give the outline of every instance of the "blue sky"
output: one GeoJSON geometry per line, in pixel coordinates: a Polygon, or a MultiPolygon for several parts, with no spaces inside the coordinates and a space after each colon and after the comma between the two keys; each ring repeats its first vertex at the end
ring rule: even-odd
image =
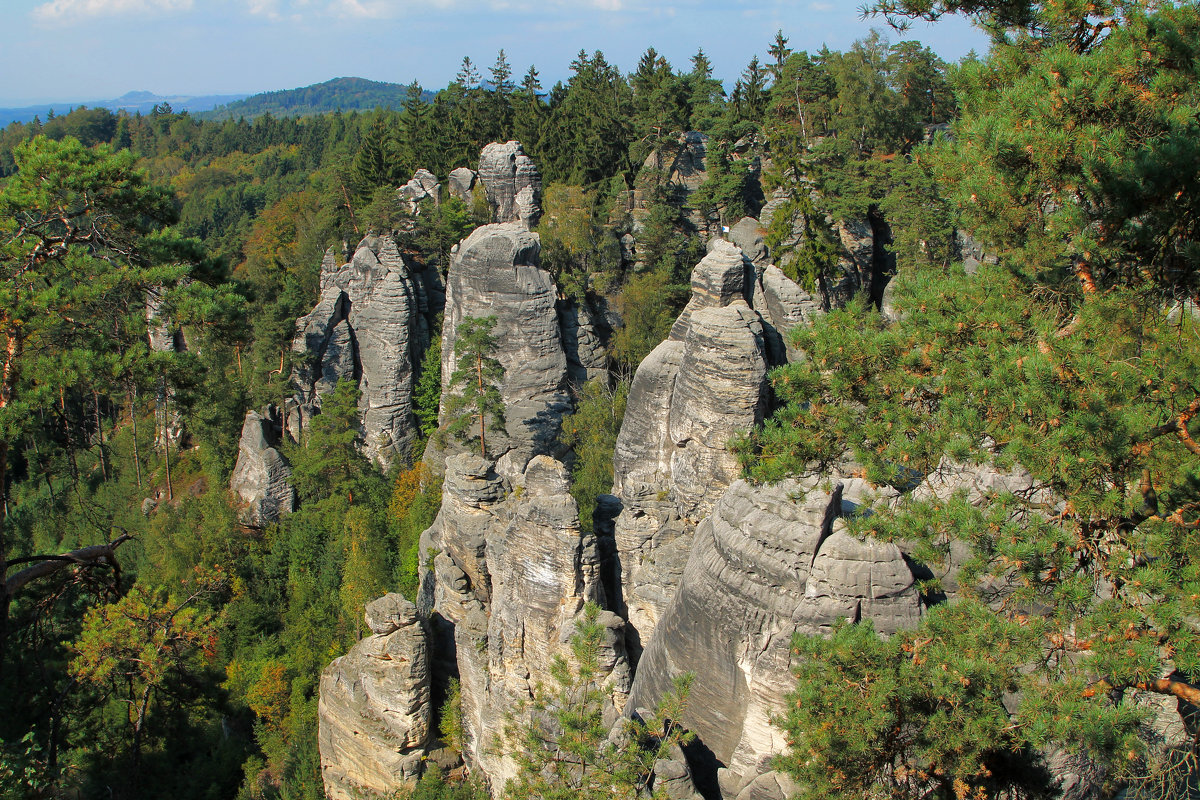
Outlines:
{"type": "MultiPolygon", "coordinates": [[[[610,61],[631,72],[643,50],[652,45],[677,68],[687,68],[691,56],[701,46],[728,87],[756,52],[763,60],[776,30],[781,28],[794,49],[845,48],[884,22],[860,20],[857,1],[817,0],[751,2],[741,0],[338,0],[3,0],[0,4],[0,76],[0,105],[110,99],[132,90],[147,90],[163,95],[255,92],[302,86],[344,75],[405,83],[415,79],[427,88],[441,88],[454,76],[464,55],[470,56],[484,74],[502,47],[518,77],[534,63],[547,87],[569,75],[569,64],[579,49],[602,50],[610,61]]],[[[930,45],[945,58],[956,59],[971,49],[986,50],[986,39],[957,18],[931,26],[917,25],[909,35],[930,45]]]]}

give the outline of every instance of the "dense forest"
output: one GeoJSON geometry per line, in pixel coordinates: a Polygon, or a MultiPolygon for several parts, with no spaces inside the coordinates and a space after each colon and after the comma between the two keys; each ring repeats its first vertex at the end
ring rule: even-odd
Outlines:
{"type": "MultiPolygon", "coordinates": [[[[671,330],[708,237],[773,204],[764,239],[788,278],[817,293],[837,263],[837,219],[869,218],[890,240],[878,287],[792,335],[804,358],[771,372],[771,416],[731,444],[749,481],[769,483],[849,459],[874,486],[901,487],[946,460],[1025,468],[1051,495],[924,500],[854,521],[855,534],[909,543],[927,564],[961,560],[959,601],[930,605],[918,628],[882,639],[865,623],[797,642],[797,690],[778,718],[791,746],[779,763],[815,797],[1038,797],[1056,790],[1032,765],[1044,748],[1064,748],[1096,768],[1105,791],[1164,797],[1194,783],[1195,749],[1156,762],[1137,692],[1200,705],[1200,584],[1195,533],[1200,524],[1200,368],[1195,315],[1200,296],[1200,13],[1194,4],[885,0],[874,11],[893,25],[963,12],[992,35],[992,51],[948,65],[920,43],[875,33],[844,51],[794,52],[782,31],[731,81],[721,82],[702,50],[680,67],[649,49],[628,75],[598,52],[577,54],[569,80],[544,88],[535,67],[516,77],[503,51],[482,71],[469,57],[444,90],[408,86],[399,107],[366,93],[373,109],[302,116],[303,96],[235,118],[201,118],[162,107],[145,116],[84,109],[0,131],[0,333],[7,345],[0,382],[0,695],[0,797],[324,798],[317,749],[317,681],[324,666],[363,637],[363,605],[390,590],[414,599],[421,569],[416,542],[438,513],[442,486],[419,455],[437,430],[442,381],[437,338],[424,358],[414,401],[423,439],[385,474],[359,451],[357,388],[341,381],[301,441],[281,445],[292,467],[299,508],[275,525],[247,527],[228,489],[244,415],[288,396],[296,321],[314,306],[326,251],[344,260],[367,233],[391,233],[407,259],[445,273],[454,246],[489,218],[483,198],[408,205],[395,192],[422,168],[443,179],[457,167],[476,167],[485,144],[519,139],[545,181],[540,257],[562,293],[619,319],[608,345],[608,377],[575,387],[575,412],[562,426],[583,526],[613,483],[613,451],[633,371],[671,330]],[[687,192],[646,166],[692,131],[707,136],[704,183],[687,192]],[[968,274],[962,263],[967,240],[989,254],[968,274]],[[163,330],[187,340],[187,348],[151,347],[163,330]],[[622,252],[624,236],[636,237],[636,259],[622,252]]],[[[481,785],[430,770],[414,797],[483,797],[481,785]]],[[[514,796],[556,797],[548,766],[531,753],[514,796]]],[[[441,717],[445,745],[456,745],[452,701],[441,717]]],[[[926,599],[948,590],[931,575],[921,589],[926,599]]]]}

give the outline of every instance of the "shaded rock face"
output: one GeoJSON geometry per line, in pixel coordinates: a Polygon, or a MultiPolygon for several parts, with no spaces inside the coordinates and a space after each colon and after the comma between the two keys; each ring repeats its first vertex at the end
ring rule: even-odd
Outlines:
{"type": "Polygon", "coordinates": [[[795,682],[790,671],[790,643],[794,633],[822,634],[840,619],[871,619],[884,634],[915,625],[921,612],[913,577],[900,550],[892,544],[858,541],[841,530],[839,518],[872,501],[864,482],[834,477],[785,481],[772,487],[753,487],[740,480],[732,485],[697,531],[679,587],[640,660],[629,703],[632,708],[652,707],[670,687],[673,676],[689,671],[696,675],[684,720],[723,767],[750,778],[769,769],[768,758],[786,747],[780,731],[769,723],[795,682]]]}
{"type": "Polygon", "coordinates": [[[448,178],[448,195],[470,205],[473,199],[473,190],[475,186],[477,175],[475,171],[465,167],[459,167],[450,172],[448,178]]]}
{"type": "Polygon", "coordinates": [[[241,515],[242,522],[252,527],[262,527],[293,511],[295,506],[295,493],[290,481],[292,474],[289,464],[276,448],[280,444],[283,434],[283,421],[277,409],[270,407],[262,414],[252,411],[247,412],[241,433],[238,458],[231,477],[230,488],[246,506],[241,515]]]}
{"type": "Polygon", "coordinates": [[[492,210],[492,220],[497,223],[520,222],[528,229],[535,227],[540,219],[542,183],[540,174],[533,160],[525,154],[520,143],[515,140],[504,143],[491,143],[484,147],[480,157],[478,177],[485,189],[488,202],[492,210]]]}
{"type": "Polygon", "coordinates": [[[768,249],[765,242],[765,230],[760,221],[752,217],[744,217],[731,227],[728,233],[728,239],[740,248],[746,256],[757,269],[762,269],[770,263],[768,249]]]}
{"type": "Polygon", "coordinates": [[[412,410],[412,391],[421,353],[428,342],[430,306],[425,276],[406,262],[391,238],[370,236],[363,239],[350,262],[339,267],[331,249],[325,256],[320,279],[321,298],[313,311],[298,320],[292,350],[295,355],[292,383],[296,393],[289,407],[287,429],[298,442],[311,416],[319,412],[323,397],[334,390],[339,379],[355,380],[361,392],[359,407],[364,453],[385,467],[398,457],[406,459],[417,432],[412,410]]]}
{"type": "Polygon", "coordinates": [[[686,209],[688,224],[693,231],[707,238],[719,229],[700,210],[687,207],[687,198],[707,180],[707,135],[693,131],[680,134],[677,139],[665,142],[646,158],[635,179],[635,186],[629,199],[628,209],[632,218],[634,239],[623,256],[627,263],[641,263],[635,242],[658,189],[665,189],[672,197],[672,202],[686,209]]]}
{"type": "Polygon", "coordinates": [[[489,450],[500,457],[500,473],[513,482],[522,472],[536,453],[557,453],[562,416],[571,408],[567,390],[568,364],[560,330],[557,289],[549,273],[539,267],[540,239],[520,222],[481,226],[456,248],[448,275],[442,346],[443,390],[448,390],[450,377],[456,367],[455,345],[457,328],[466,318],[496,316],[496,324],[492,333],[498,345],[496,357],[506,371],[500,388],[505,405],[506,429],[489,434],[489,450]]]}
{"type": "Polygon", "coordinates": [[[431,739],[431,701],[429,662],[426,636],[414,605],[397,594],[389,594],[366,605],[365,620],[372,633],[354,646],[346,655],[333,661],[321,674],[318,710],[318,739],[322,777],[329,800],[356,800],[364,796],[384,796],[415,782],[421,771],[424,752],[431,739]]]}
{"type": "Polygon", "coordinates": [[[598,318],[586,304],[573,300],[560,300],[557,304],[562,342],[567,360],[569,383],[577,388],[591,379],[607,377],[607,352],[605,344],[607,331],[602,318],[598,318]]]}
{"type": "MultiPolygon", "coordinates": [[[[464,730],[464,754],[470,764],[483,770],[497,790],[516,772],[515,761],[491,745],[517,704],[530,699],[536,684],[554,685],[550,670],[554,655],[565,652],[586,601],[605,601],[596,536],[581,532],[575,501],[570,494],[567,467],[544,454],[531,459],[517,485],[519,491],[509,492],[491,463],[471,453],[447,458],[443,506],[433,527],[422,536],[423,561],[432,554],[433,569],[422,576],[421,607],[434,623],[442,659],[460,678],[464,730]]],[[[623,621],[612,612],[602,612],[599,621],[606,627],[606,643],[600,657],[602,672],[607,676],[614,720],[630,688],[630,673],[624,653],[623,621]]]]}

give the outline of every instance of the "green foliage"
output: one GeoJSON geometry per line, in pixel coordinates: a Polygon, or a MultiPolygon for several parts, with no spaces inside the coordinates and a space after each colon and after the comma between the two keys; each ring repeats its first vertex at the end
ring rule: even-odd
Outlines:
{"type": "MultiPolygon", "coordinates": [[[[300,116],[352,110],[370,111],[379,107],[397,109],[401,107],[410,90],[410,86],[358,78],[336,78],[325,82],[301,88],[260,93],[195,115],[203,120],[234,120],[242,118],[251,120],[263,115],[288,116],[300,116]]],[[[432,98],[431,94],[423,98],[426,102],[432,98]]]]}
{"type": "Polygon", "coordinates": [[[488,419],[502,428],[504,423],[504,406],[498,383],[504,378],[504,369],[494,356],[497,346],[493,333],[496,323],[496,317],[466,318],[456,329],[455,348],[456,367],[447,384],[444,431],[468,443],[474,438],[477,429],[481,456],[487,458],[486,429],[488,419]]]}
{"type": "MultiPolygon", "coordinates": [[[[1127,777],[1146,751],[1137,739],[1137,709],[1097,687],[1144,687],[1176,667],[1189,676],[1200,667],[1200,640],[1181,620],[1190,616],[1200,590],[1193,538],[1198,462],[1180,434],[1155,434],[1187,415],[1199,366],[1193,352],[1178,349],[1179,336],[1194,336],[1194,321],[1170,321],[1131,292],[1111,290],[1076,307],[1068,334],[1059,312],[1032,299],[1023,283],[1001,268],[984,268],[975,278],[924,273],[900,277],[900,322],[885,326],[873,312],[860,307],[837,312],[795,340],[810,360],[775,371],[771,380],[781,406],[763,429],[742,442],[740,452],[752,477],[769,481],[840,459],[847,448],[873,482],[905,486],[944,462],[994,461],[1001,469],[1018,463],[1066,509],[1050,518],[1037,495],[995,493],[973,503],[964,496],[910,503],[855,523],[854,530],[886,540],[904,540],[914,557],[943,574],[953,546],[965,545],[970,557],[958,557],[959,594],[993,602],[994,626],[1018,626],[1042,652],[1087,652],[1088,658],[1054,658],[1031,670],[1027,655],[1010,664],[1008,679],[1021,689],[1017,747],[1035,747],[1052,742],[1127,777]],[[1098,584],[1124,588],[1101,600],[1092,589],[1098,584]]],[[[980,707],[964,706],[958,725],[976,742],[1003,748],[995,733],[1009,726],[980,707]]],[[[947,641],[974,671],[988,666],[997,649],[988,644],[972,651],[963,638],[983,625],[977,622],[947,641]]],[[[809,718],[795,727],[822,758],[844,761],[843,744],[816,737],[809,718]]],[[[922,743],[917,752],[876,754],[883,764],[918,766],[931,756],[922,743]]],[[[976,752],[955,773],[968,784],[993,757],[976,752]]],[[[883,765],[848,781],[840,791],[853,796],[857,781],[881,781],[883,765]]],[[[836,653],[812,646],[811,656],[825,668],[836,653]]],[[[900,681],[878,690],[897,704],[900,681]]],[[[930,620],[912,636],[928,637],[930,620]]],[[[857,640],[851,648],[864,655],[870,651],[857,640]]],[[[1009,780],[1014,772],[996,772],[996,780],[1009,780]]],[[[852,727],[845,737],[866,735],[852,727]]]]}
{"type": "Polygon", "coordinates": [[[433,524],[441,503],[441,482],[433,480],[424,462],[418,461],[408,468],[400,470],[395,479],[388,507],[388,524],[394,552],[401,554],[395,582],[400,592],[415,603],[419,586],[419,542],[421,534],[433,524]]]}
{"type": "Polygon", "coordinates": [[[538,228],[542,246],[541,264],[554,278],[560,292],[583,303],[590,291],[605,291],[615,279],[620,261],[620,245],[611,229],[604,225],[604,207],[599,201],[597,192],[571,186],[553,184],[545,190],[543,201],[544,212],[538,228]]]}
{"type": "Polygon", "coordinates": [[[952,201],[961,210],[963,225],[1036,282],[1067,292],[1121,285],[1141,285],[1148,270],[1154,283],[1179,296],[1194,296],[1199,287],[1196,269],[1200,186],[1193,171],[1179,166],[1197,161],[1200,136],[1200,15],[1193,3],[1151,12],[1122,2],[1125,11],[1104,38],[1080,53],[1072,43],[1047,34],[1038,46],[1002,47],[988,60],[965,63],[957,81],[964,118],[956,126],[953,142],[939,152],[935,167],[952,201]]]}
{"type": "Polygon", "coordinates": [[[427,440],[437,429],[441,397],[441,336],[437,335],[432,339],[423,356],[413,398],[414,413],[417,418],[421,437],[427,440]]]}
{"type": "Polygon", "coordinates": [[[322,398],[321,413],[313,417],[308,426],[307,439],[302,446],[285,446],[292,468],[294,486],[302,499],[320,499],[336,494],[350,493],[372,479],[374,471],[367,459],[358,451],[357,443],[361,434],[358,415],[359,389],[354,381],[343,378],[338,381],[334,391],[322,398]]]}
{"type": "Polygon", "coordinates": [[[451,679],[444,702],[440,711],[439,730],[443,742],[461,754],[463,747],[463,726],[461,702],[461,686],[458,679],[451,679]]]}
{"type": "Polygon", "coordinates": [[[530,707],[516,711],[506,727],[504,737],[519,765],[519,773],[505,788],[505,797],[553,800],[583,798],[635,798],[651,788],[655,761],[666,756],[672,747],[691,739],[678,723],[690,691],[691,675],[681,676],[648,719],[624,720],[621,741],[611,739],[603,720],[606,691],[599,668],[599,656],[606,629],[598,622],[599,608],[589,602],[570,641],[571,661],[557,654],[552,669],[555,687],[537,686],[530,707]]]}
{"type": "Polygon", "coordinates": [[[446,778],[436,764],[430,764],[413,789],[400,789],[395,795],[395,800],[486,800],[489,796],[484,786],[475,778],[452,780],[446,778]]]}
{"type": "Polygon", "coordinates": [[[629,384],[621,381],[613,388],[605,378],[597,378],[587,382],[582,388],[574,413],[563,420],[562,441],[574,451],[575,461],[572,467],[572,482],[571,493],[578,503],[580,523],[583,531],[592,531],[592,518],[598,495],[610,493],[613,483],[613,456],[616,440],[624,416],[629,384]]]}
{"type": "Polygon", "coordinates": [[[836,625],[831,637],[797,637],[797,686],[787,698],[784,715],[778,721],[788,736],[789,752],[777,759],[777,766],[788,771],[814,795],[835,800],[870,797],[1053,797],[1051,776],[1037,765],[1020,721],[1013,725],[1003,697],[1018,690],[1020,669],[1038,654],[1036,630],[995,616],[985,605],[966,602],[932,609],[918,631],[905,631],[885,640],[878,637],[869,623],[836,625]]]}

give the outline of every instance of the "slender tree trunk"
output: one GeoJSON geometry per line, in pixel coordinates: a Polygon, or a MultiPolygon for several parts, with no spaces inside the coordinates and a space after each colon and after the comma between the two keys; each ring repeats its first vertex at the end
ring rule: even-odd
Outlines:
{"type": "Polygon", "coordinates": [[[168,500],[173,500],[173,491],[171,475],[170,446],[170,434],[169,421],[170,417],[169,406],[169,394],[167,390],[165,374],[162,381],[162,425],[167,491],[168,500]]]}
{"type": "Polygon", "coordinates": [[[142,479],[138,441],[137,418],[137,403],[138,395],[136,385],[132,387],[131,394],[130,412],[132,425],[133,455],[135,466],[135,471],[137,486],[142,488],[142,479]]]}
{"type": "Polygon", "coordinates": [[[100,413],[98,392],[93,388],[94,414],[94,418],[97,430],[99,457],[103,481],[108,480],[106,459],[104,445],[103,425],[100,413]]]}
{"type": "Polygon", "coordinates": [[[482,373],[482,357],[477,355],[477,371],[479,394],[479,417],[480,429],[481,457],[487,458],[486,452],[485,433],[485,418],[483,406],[483,401],[484,385],[482,373]]]}

